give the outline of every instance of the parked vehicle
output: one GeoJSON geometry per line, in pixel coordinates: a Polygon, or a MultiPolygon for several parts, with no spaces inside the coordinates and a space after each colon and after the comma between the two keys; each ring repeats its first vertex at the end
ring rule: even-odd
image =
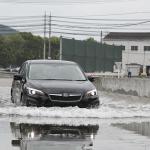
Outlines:
{"type": "Polygon", "coordinates": [[[44,106],[77,106],[86,108],[87,107],[98,107],[99,105],[99,98],[95,86],[92,84],[93,78],[89,77],[89,79],[87,78],[81,68],[75,62],[58,60],[31,60],[24,62],[19,71],[17,75],[14,75],[14,78],[12,83],[11,94],[11,101],[17,105],[34,106],[39,106],[37,107],[44,106]]]}
{"type": "Polygon", "coordinates": [[[18,72],[20,68],[21,67],[11,66],[11,65],[3,70],[6,70],[4,71],[13,72],[18,72]]]}

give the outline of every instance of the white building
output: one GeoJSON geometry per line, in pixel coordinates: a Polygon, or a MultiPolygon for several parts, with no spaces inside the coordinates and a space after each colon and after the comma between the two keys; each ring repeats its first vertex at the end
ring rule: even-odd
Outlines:
{"type": "Polygon", "coordinates": [[[135,67],[135,64],[140,65],[143,69],[143,74],[149,74],[150,70],[150,33],[145,33],[125,32],[110,32],[109,34],[105,36],[103,40],[104,42],[104,43],[112,45],[121,45],[123,46],[122,59],[122,69],[124,72],[128,72],[127,71],[129,64],[131,68],[132,64],[134,64],[135,67]]]}

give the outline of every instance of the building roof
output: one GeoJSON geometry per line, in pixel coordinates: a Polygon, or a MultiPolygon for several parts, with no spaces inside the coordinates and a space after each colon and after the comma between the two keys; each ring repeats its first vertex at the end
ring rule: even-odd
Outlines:
{"type": "Polygon", "coordinates": [[[150,39],[150,32],[111,32],[105,36],[104,39],[105,40],[119,39],[117,40],[122,39],[132,40],[130,39],[137,40],[135,39],[139,40],[150,39]]]}
{"type": "Polygon", "coordinates": [[[125,65],[129,66],[143,66],[141,64],[135,63],[132,63],[128,64],[125,65]]]}

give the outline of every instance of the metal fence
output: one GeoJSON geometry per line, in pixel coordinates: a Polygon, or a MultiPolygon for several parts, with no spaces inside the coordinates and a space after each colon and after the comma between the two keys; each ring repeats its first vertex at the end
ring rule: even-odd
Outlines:
{"type": "Polygon", "coordinates": [[[112,72],[113,70],[114,62],[121,62],[122,60],[122,47],[113,45],[102,44],[92,41],[83,41],[72,39],[68,39],[62,38],[61,41],[63,43],[59,44],[61,45],[62,53],[62,59],[65,60],[69,60],[74,61],[81,65],[85,72],[93,72],[110,71],[112,72]]]}

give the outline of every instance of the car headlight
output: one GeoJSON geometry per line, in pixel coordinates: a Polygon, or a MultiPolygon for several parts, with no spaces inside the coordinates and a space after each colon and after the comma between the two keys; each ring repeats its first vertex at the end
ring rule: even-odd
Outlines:
{"type": "Polygon", "coordinates": [[[86,94],[87,97],[91,97],[97,95],[97,90],[95,88],[94,90],[88,91],[86,94]]]}
{"type": "Polygon", "coordinates": [[[42,95],[45,94],[41,91],[33,88],[27,87],[27,93],[30,95],[42,95]]]}

